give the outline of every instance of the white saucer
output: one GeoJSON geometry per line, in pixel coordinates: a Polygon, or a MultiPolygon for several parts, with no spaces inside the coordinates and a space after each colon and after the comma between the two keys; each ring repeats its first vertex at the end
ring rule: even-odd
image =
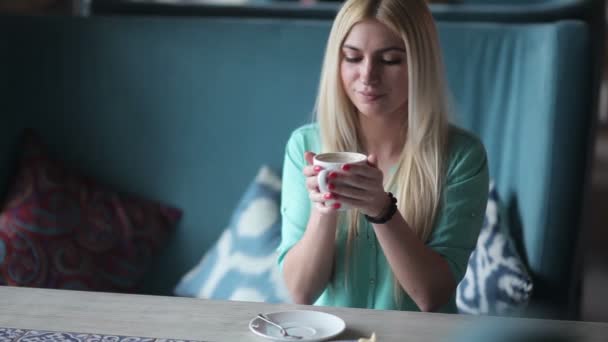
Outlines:
{"type": "Polygon", "coordinates": [[[296,339],[282,336],[277,328],[257,317],[253,318],[249,323],[249,327],[252,332],[262,337],[276,341],[302,342],[323,341],[335,337],[344,331],[346,326],[345,322],[337,316],[322,312],[302,310],[275,312],[265,314],[269,319],[284,327],[288,334],[303,337],[300,339],[296,339]]]}

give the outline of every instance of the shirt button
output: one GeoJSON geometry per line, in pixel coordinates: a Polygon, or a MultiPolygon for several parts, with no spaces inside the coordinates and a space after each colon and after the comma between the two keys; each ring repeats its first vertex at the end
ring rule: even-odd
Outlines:
{"type": "Polygon", "coordinates": [[[374,285],[375,284],[375,280],[373,278],[369,280],[370,285],[374,285]]]}

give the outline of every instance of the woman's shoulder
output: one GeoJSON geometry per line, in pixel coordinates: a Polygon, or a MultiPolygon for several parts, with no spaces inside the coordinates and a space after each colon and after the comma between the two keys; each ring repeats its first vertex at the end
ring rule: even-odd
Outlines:
{"type": "Polygon", "coordinates": [[[293,147],[298,147],[303,150],[316,152],[319,148],[320,143],[320,139],[319,128],[317,123],[309,123],[301,126],[292,131],[288,144],[293,147]]]}
{"type": "Polygon", "coordinates": [[[448,157],[447,172],[448,182],[457,181],[461,178],[466,178],[471,176],[480,172],[487,172],[487,157],[486,150],[483,143],[480,138],[471,132],[459,127],[451,125],[449,129],[448,138],[448,157]]]}
{"type": "Polygon", "coordinates": [[[484,149],[483,143],[479,137],[473,133],[460,127],[454,125],[450,125],[448,132],[448,150],[453,153],[461,150],[476,149],[484,149]]]}
{"type": "Polygon", "coordinates": [[[294,136],[302,137],[307,138],[309,139],[318,137],[319,133],[319,128],[317,123],[308,123],[310,124],[305,124],[299,127],[292,131],[291,135],[294,136]]]}

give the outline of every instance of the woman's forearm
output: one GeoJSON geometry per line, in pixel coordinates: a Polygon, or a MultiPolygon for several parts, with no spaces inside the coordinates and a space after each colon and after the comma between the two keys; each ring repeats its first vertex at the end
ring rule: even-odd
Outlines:
{"type": "Polygon", "coordinates": [[[335,238],[337,222],[337,213],[321,214],[313,208],[309,220],[306,230],[301,240],[292,247],[286,255],[284,260],[283,271],[286,285],[295,303],[300,304],[312,304],[321,293],[326,286],[331,276],[332,270],[334,264],[335,238]]]}
{"type": "Polygon", "coordinates": [[[435,311],[448,302],[455,290],[456,284],[447,262],[443,257],[424,244],[414,233],[398,211],[387,223],[374,225],[377,238],[383,250],[389,264],[396,278],[403,289],[417,305],[421,311],[435,311]]]}

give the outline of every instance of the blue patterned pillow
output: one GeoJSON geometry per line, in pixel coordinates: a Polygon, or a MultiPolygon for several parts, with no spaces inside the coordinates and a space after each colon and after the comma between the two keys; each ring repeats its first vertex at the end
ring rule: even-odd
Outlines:
{"type": "Polygon", "coordinates": [[[475,250],[471,254],[465,276],[457,288],[456,301],[459,312],[471,314],[512,315],[518,314],[526,308],[533,289],[532,280],[523,262],[517,252],[513,241],[504,223],[501,224],[499,196],[492,182],[490,188],[484,223],[479,236],[475,250]]]}
{"type": "Polygon", "coordinates": [[[198,265],[186,274],[175,288],[175,295],[182,296],[228,300],[236,300],[266,302],[289,302],[289,297],[276,261],[276,250],[280,241],[280,227],[281,223],[279,210],[281,179],[267,167],[263,165],[255,179],[249,186],[232,215],[229,225],[216,243],[205,255],[198,265]]]}

